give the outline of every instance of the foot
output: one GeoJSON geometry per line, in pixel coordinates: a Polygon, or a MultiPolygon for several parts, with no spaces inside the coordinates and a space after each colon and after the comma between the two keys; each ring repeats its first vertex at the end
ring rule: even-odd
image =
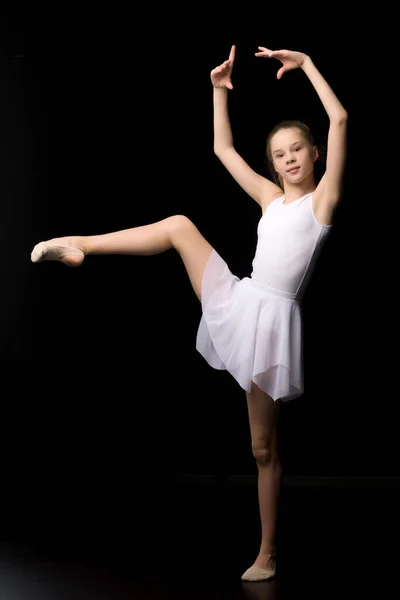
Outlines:
{"type": "Polygon", "coordinates": [[[265,555],[259,554],[254,564],[242,575],[241,579],[247,581],[264,581],[270,579],[275,576],[276,568],[276,558],[275,553],[265,555]]]}
{"type": "Polygon", "coordinates": [[[31,258],[32,262],[40,262],[46,260],[55,261],[59,261],[69,266],[74,267],[81,265],[85,256],[84,246],[79,241],[79,237],[65,237],[63,238],[56,238],[43,242],[38,243],[34,248],[31,254],[31,258]]]}

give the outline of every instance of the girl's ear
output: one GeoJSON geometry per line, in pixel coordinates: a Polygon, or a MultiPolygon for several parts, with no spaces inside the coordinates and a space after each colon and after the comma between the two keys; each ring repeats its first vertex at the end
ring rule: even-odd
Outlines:
{"type": "Polygon", "coordinates": [[[314,162],[318,159],[319,155],[319,154],[318,150],[316,146],[313,147],[313,152],[314,162]]]}

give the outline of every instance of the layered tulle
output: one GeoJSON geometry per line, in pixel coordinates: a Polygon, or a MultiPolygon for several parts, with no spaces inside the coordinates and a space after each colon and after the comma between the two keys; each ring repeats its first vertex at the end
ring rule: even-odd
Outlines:
{"type": "Polygon", "coordinates": [[[285,401],[298,396],[303,393],[302,334],[301,306],[293,294],[276,290],[262,284],[249,277],[241,279],[232,274],[226,263],[214,249],[204,271],[202,286],[202,316],[197,333],[196,348],[209,364],[216,369],[226,369],[245,391],[250,391],[252,381],[275,400],[280,399],[285,401]]]}

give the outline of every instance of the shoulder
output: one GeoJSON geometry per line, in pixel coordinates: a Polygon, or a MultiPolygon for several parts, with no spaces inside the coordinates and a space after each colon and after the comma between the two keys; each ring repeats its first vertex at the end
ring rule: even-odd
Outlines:
{"type": "Polygon", "coordinates": [[[269,188],[269,189],[265,191],[261,199],[261,203],[262,213],[264,213],[269,205],[275,200],[283,196],[284,194],[283,190],[277,185],[274,184],[274,188],[273,189],[269,188]]]}

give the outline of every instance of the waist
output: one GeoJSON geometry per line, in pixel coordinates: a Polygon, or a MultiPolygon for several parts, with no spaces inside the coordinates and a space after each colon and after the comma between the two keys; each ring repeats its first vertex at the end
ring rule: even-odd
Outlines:
{"type": "Polygon", "coordinates": [[[291,301],[296,302],[300,302],[303,294],[301,292],[297,293],[293,293],[288,291],[276,289],[277,288],[272,287],[266,283],[262,282],[257,279],[250,277],[249,279],[254,286],[264,292],[272,295],[277,297],[284,298],[291,301]]]}

